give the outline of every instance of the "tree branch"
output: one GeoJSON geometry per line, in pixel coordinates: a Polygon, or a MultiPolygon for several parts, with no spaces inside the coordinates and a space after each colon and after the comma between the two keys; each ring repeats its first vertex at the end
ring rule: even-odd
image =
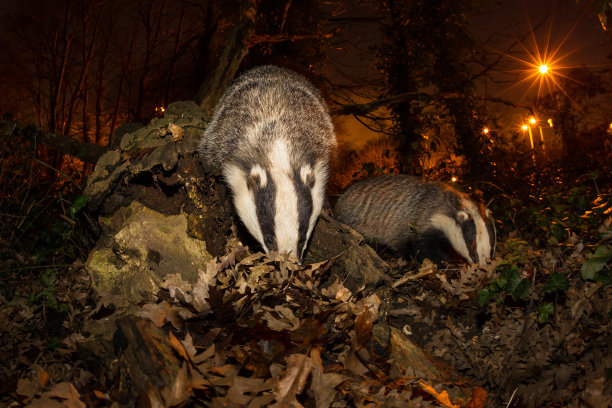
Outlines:
{"type": "Polygon", "coordinates": [[[298,35],[276,34],[270,34],[254,35],[249,39],[248,44],[249,48],[255,45],[266,42],[269,43],[275,43],[287,41],[296,41],[312,39],[327,39],[331,37],[342,29],[338,28],[333,31],[326,34],[298,35]]]}
{"type": "Polygon", "coordinates": [[[467,98],[504,104],[510,106],[527,110],[533,115],[533,110],[531,106],[517,104],[500,98],[492,97],[482,97],[457,93],[450,93],[439,95],[432,95],[416,92],[407,92],[381,98],[368,103],[344,105],[340,104],[336,107],[332,109],[332,113],[338,115],[365,115],[381,107],[403,102],[410,101],[416,99],[437,100],[445,100],[467,98]]]}

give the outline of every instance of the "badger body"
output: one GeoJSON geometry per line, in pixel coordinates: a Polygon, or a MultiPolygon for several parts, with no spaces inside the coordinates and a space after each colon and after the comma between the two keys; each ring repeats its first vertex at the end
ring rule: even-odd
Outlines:
{"type": "Polygon", "coordinates": [[[244,225],[266,252],[275,251],[291,254],[301,259],[322,207],[329,170],[329,158],[336,141],[332,122],[325,103],[316,88],[304,78],[291,71],[273,66],[263,66],[248,71],[236,79],[225,91],[215,109],[210,122],[199,145],[199,151],[206,161],[219,169],[232,192],[235,209],[244,225]]]}
{"type": "Polygon", "coordinates": [[[360,181],[349,187],[338,199],[335,206],[335,215],[338,220],[352,227],[367,239],[375,241],[403,254],[414,255],[419,259],[427,257],[436,261],[448,258],[445,247],[450,246],[454,251],[473,264],[483,264],[493,258],[496,239],[494,222],[489,210],[471,200],[468,196],[442,183],[421,180],[407,175],[386,175],[360,181]]]}

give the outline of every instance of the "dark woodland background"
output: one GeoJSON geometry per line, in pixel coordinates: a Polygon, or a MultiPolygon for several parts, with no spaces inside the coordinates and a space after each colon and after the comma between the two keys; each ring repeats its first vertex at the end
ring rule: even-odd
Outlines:
{"type": "MultiPolygon", "coordinates": [[[[430,177],[446,179],[455,176],[465,184],[486,180],[509,192],[516,188],[514,180],[525,180],[557,166],[566,180],[599,167],[609,153],[610,116],[591,111],[610,112],[610,36],[599,26],[606,43],[597,50],[608,58],[608,65],[587,66],[566,57],[552,87],[537,85],[518,97],[509,92],[490,93],[489,88],[507,89],[525,78],[529,66],[513,66],[514,57],[529,61],[524,49],[536,49],[530,38],[537,31],[543,49],[547,30],[557,14],[570,12],[552,5],[534,17],[530,27],[501,28],[483,43],[472,21],[504,4],[474,1],[446,2],[417,2],[371,1],[355,2],[267,1],[258,3],[254,32],[247,41],[248,51],[237,71],[265,63],[283,65],[306,75],[321,88],[339,122],[339,138],[345,141],[358,140],[364,130],[341,127],[349,116],[386,137],[363,151],[379,151],[378,157],[340,156],[354,164],[349,170],[424,173],[430,177]],[[534,114],[545,128],[547,118],[553,120],[557,147],[534,163],[518,124],[534,114]],[[510,120],[501,113],[509,110],[524,118],[510,120]],[[511,35],[511,42],[501,40],[511,35]],[[578,155],[582,160],[568,160],[578,155]]],[[[128,3],[110,0],[97,2],[62,1],[28,1],[6,7],[2,32],[6,44],[0,63],[3,96],[0,107],[5,117],[86,143],[108,146],[111,135],[124,123],[147,123],[173,101],[194,99],[201,84],[215,69],[231,31],[245,6],[236,1],[137,1],[128,3]]],[[[79,184],[93,167],[40,144],[26,147],[21,141],[4,140],[3,169],[15,165],[28,167],[27,179],[40,181],[39,173],[56,186],[65,185],[68,177],[79,184]],[[25,149],[32,158],[21,161],[25,149]]],[[[598,1],[578,3],[589,25],[597,26],[598,1]]],[[[348,166],[341,165],[331,188],[337,191],[347,185],[355,174],[342,174],[348,166]]],[[[3,184],[5,196],[20,189],[9,178],[3,184]]],[[[563,48],[555,58],[574,52],[563,48]]],[[[564,46],[559,39],[545,47],[564,46]]],[[[530,17],[523,4],[525,21],[530,17]]]]}

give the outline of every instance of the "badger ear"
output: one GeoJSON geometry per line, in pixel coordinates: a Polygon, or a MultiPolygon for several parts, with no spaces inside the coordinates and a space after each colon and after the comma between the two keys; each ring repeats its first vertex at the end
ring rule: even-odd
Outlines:
{"type": "Polygon", "coordinates": [[[257,188],[264,188],[267,184],[267,175],[264,169],[257,165],[252,167],[248,177],[247,178],[247,186],[251,191],[257,188]]]}
{"type": "Polygon", "coordinates": [[[459,223],[463,223],[469,220],[470,218],[470,216],[467,211],[461,210],[462,211],[458,211],[456,215],[456,221],[459,223]]]}
{"type": "Polygon", "coordinates": [[[300,178],[303,183],[303,184],[312,189],[314,187],[315,181],[315,177],[311,167],[308,163],[300,168],[300,178]]]}

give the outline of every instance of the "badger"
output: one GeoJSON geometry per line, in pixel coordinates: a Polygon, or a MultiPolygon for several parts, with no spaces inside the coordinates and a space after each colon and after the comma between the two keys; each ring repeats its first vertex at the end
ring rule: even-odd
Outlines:
{"type": "Polygon", "coordinates": [[[199,145],[199,152],[206,162],[219,169],[233,196],[233,203],[239,218],[253,237],[259,242],[266,253],[273,251],[289,254],[301,260],[323,205],[329,170],[330,155],[337,144],[334,129],[327,107],[318,90],[303,77],[289,70],[274,66],[262,66],[248,71],[236,79],[224,92],[213,112],[212,116],[199,145]]]}
{"type": "Polygon", "coordinates": [[[472,264],[484,264],[493,258],[496,241],[496,233],[491,212],[482,205],[474,202],[466,195],[442,183],[422,180],[408,175],[384,175],[357,182],[349,187],[338,199],[335,205],[335,216],[339,221],[352,227],[367,239],[384,245],[403,255],[410,255],[422,260],[427,257],[436,262],[450,259],[448,249],[452,249],[472,264]]]}

